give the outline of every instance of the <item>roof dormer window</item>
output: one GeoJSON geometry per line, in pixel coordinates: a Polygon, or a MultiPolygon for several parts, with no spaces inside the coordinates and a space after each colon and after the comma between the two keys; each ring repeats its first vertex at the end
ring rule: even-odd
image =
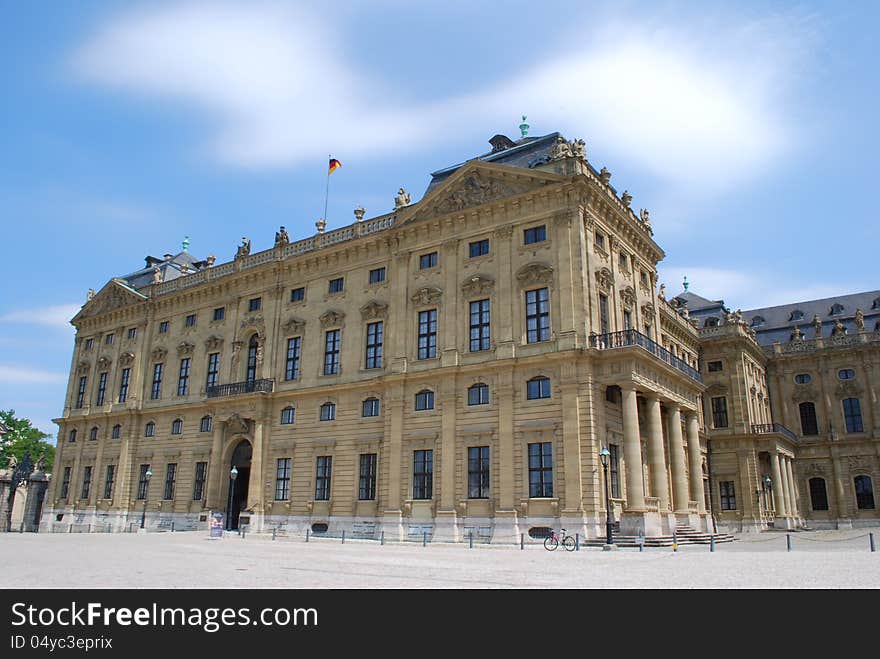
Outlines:
{"type": "Polygon", "coordinates": [[[751,321],[751,326],[754,327],[762,325],[766,322],[764,317],[760,316],[754,316],[751,321]]]}
{"type": "Polygon", "coordinates": [[[802,320],[804,317],[804,312],[798,309],[796,309],[791,312],[789,320],[792,321],[802,320]]]}
{"type": "Polygon", "coordinates": [[[829,314],[833,316],[843,313],[844,309],[843,305],[838,303],[834,303],[831,308],[829,314]]]}

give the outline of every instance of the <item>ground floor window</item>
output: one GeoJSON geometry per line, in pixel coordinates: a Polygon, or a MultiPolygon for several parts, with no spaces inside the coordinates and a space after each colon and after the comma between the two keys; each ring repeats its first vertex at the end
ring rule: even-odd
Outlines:
{"type": "Polygon", "coordinates": [[[433,495],[433,450],[414,450],[413,471],[413,499],[431,499],[433,495]]]}
{"type": "Polygon", "coordinates": [[[721,510],[736,510],[735,486],[733,481],[723,481],[719,483],[720,489],[721,510]]]}
{"type": "Polygon", "coordinates": [[[553,491],[552,442],[543,442],[541,443],[533,443],[528,445],[529,465],[529,494],[530,498],[552,497],[553,491]]]}
{"type": "Polygon", "coordinates": [[[875,509],[872,481],[870,477],[865,475],[855,476],[854,482],[858,509],[875,509]]]}
{"type": "Polygon", "coordinates": [[[816,477],[809,480],[809,487],[812,511],[828,511],[828,505],[826,484],[823,478],[816,477]]]}

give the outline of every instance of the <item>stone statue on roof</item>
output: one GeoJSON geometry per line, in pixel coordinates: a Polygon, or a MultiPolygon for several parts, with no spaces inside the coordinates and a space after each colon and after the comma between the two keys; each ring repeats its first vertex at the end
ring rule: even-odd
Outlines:
{"type": "Polygon", "coordinates": [[[653,235],[650,218],[649,211],[648,209],[640,209],[640,217],[647,231],[653,235]]]}
{"type": "Polygon", "coordinates": [[[572,155],[577,158],[584,160],[586,160],[586,151],[585,142],[582,138],[569,142],[569,145],[572,155]]]}
{"type": "Polygon", "coordinates": [[[92,300],[95,296],[96,292],[93,288],[89,288],[87,294],[87,302],[92,300]]]}
{"type": "Polygon", "coordinates": [[[803,334],[798,325],[795,325],[792,333],[790,336],[790,341],[803,341],[803,334]]]}
{"type": "Polygon", "coordinates": [[[835,323],[835,324],[832,330],[831,336],[836,337],[845,335],[847,330],[839,318],[835,323]]]}
{"type": "Polygon", "coordinates": [[[284,226],[282,225],[275,235],[275,246],[284,245],[289,244],[289,235],[284,226]]]}
{"type": "Polygon", "coordinates": [[[550,153],[550,160],[553,161],[573,156],[571,145],[570,143],[565,141],[561,136],[557,136],[556,141],[550,153]]]}
{"type": "Polygon", "coordinates": [[[249,255],[251,250],[251,242],[246,236],[242,238],[242,245],[238,246],[236,254],[234,259],[238,259],[249,255]]]}
{"type": "Polygon", "coordinates": [[[627,208],[630,206],[632,199],[632,195],[625,189],[621,196],[621,201],[627,208]]]}
{"type": "Polygon", "coordinates": [[[857,309],[855,313],[854,322],[857,328],[860,332],[865,330],[864,314],[861,309],[857,309]]]}
{"type": "Polygon", "coordinates": [[[822,322],[818,314],[815,314],[812,320],[812,325],[814,329],[814,338],[821,338],[822,326],[822,322]]]}
{"type": "Polygon", "coordinates": [[[158,284],[162,282],[162,273],[159,267],[154,267],[153,269],[152,284],[158,284]]]}
{"type": "Polygon", "coordinates": [[[659,288],[658,297],[661,299],[665,300],[666,298],[666,287],[665,283],[661,283],[659,288]]]}
{"type": "Polygon", "coordinates": [[[395,199],[395,203],[394,210],[398,210],[411,204],[411,195],[405,191],[406,190],[401,186],[395,199]]]}
{"type": "Polygon", "coordinates": [[[599,173],[600,179],[605,185],[609,184],[612,174],[607,168],[603,166],[599,173]]]}
{"type": "Polygon", "coordinates": [[[214,263],[215,263],[216,257],[216,256],[212,254],[207,257],[205,263],[207,268],[208,267],[213,267],[214,263]]]}

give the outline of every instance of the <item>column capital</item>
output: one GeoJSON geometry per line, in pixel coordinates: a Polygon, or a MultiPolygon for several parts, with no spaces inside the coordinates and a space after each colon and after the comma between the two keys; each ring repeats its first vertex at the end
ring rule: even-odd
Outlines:
{"type": "Polygon", "coordinates": [[[626,391],[636,391],[638,386],[633,382],[626,381],[617,384],[621,390],[626,391]]]}
{"type": "Polygon", "coordinates": [[[664,404],[670,411],[681,413],[681,404],[677,402],[673,401],[665,401],[664,404]]]}

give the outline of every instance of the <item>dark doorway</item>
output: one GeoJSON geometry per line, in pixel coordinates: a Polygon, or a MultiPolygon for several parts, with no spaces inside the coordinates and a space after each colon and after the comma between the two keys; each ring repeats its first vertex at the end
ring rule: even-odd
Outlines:
{"type": "Polygon", "coordinates": [[[248,491],[252,451],[252,445],[246,440],[242,440],[236,447],[232,456],[227,474],[229,489],[227,509],[227,530],[235,530],[239,528],[239,520],[241,512],[247,505],[248,491]],[[237,471],[237,475],[234,481],[228,475],[234,465],[237,471]]]}

